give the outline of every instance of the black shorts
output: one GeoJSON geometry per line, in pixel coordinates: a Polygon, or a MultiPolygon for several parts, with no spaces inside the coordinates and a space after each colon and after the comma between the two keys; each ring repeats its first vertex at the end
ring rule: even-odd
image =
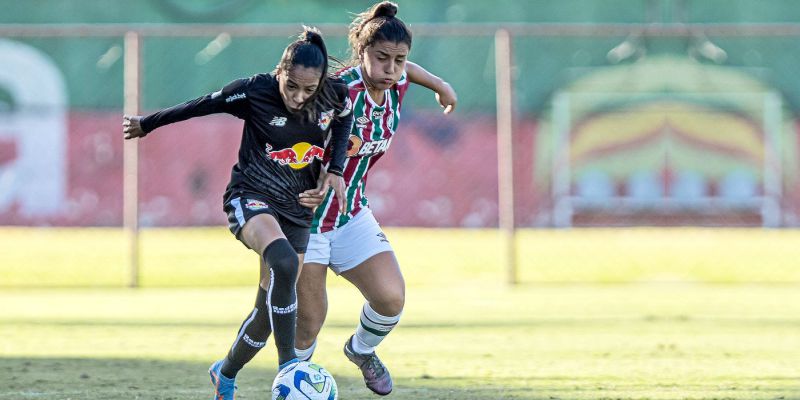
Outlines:
{"type": "Polygon", "coordinates": [[[310,236],[310,228],[306,226],[301,226],[282,216],[269,204],[269,200],[266,196],[249,193],[234,193],[225,199],[224,204],[224,210],[228,215],[229,228],[236,237],[240,241],[247,246],[241,239],[240,235],[242,229],[247,221],[254,216],[260,214],[270,214],[277,220],[283,233],[294,249],[299,254],[305,254],[310,236]]]}

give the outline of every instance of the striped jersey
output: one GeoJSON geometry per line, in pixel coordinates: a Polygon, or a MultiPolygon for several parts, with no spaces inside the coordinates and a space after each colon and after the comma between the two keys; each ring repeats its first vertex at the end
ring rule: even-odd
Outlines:
{"type": "MultiPolygon", "coordinates": [[[[311,233],[327,232],[343,226],[361,210],[369,205],[365,191],[369,170],[383,155],[387,151],[400,120],[401,105],[409,83],[405,71],[397,83],[385,91],[384,102],[378,105],[369,95],[363,79],[361,67],[357,66],[341,70],[337,75],[347,83],[353,112],[353,124],[350,132],[347,156],[345,162],[343,175],[346,186],[346,214],[338,214],[338,204],[331,189],[327,194],[323,202],[317,207],[311,227],[311,233]]],[[[325,160],[327,166],[327,153],[325,160]]]]}

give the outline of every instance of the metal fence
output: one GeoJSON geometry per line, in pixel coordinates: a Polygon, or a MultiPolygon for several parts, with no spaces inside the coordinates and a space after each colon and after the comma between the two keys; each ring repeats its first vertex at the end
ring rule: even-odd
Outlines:
{"type": "MultiPolygon", "coordinates": [[[[454,84],[461,102],[453,116],[442,116],[430,92],[414,87],[405,101],[399,136],[370,178],[371,205],[385,226],[500,227],[512,238],[515,227],[663,225],[690,224],[721,226],[798,226],[800,191],[797,109],[800,101],[800,86],[794,78],[800,24],[416,24],[412,59],[454,84]]],[[[146,113],[217,90],[232,79],[271,70],[299,26],[295,24],[247,25],[0,25],[0,213],[0,225],[128,226],[134,233],[139,226],[224,225],[220,198],[235,159],[242,123],[229,116],[211,116],[166,127],[144,141],[122,144],[121,113],[146,113]]],[[[320,25],[333,55],[347,59],[344,25],[320,25]]]]}
{"type": "MultiPolygon", "coordinates": [[[[423,88],[412,88],[405,104],[401,136],[375,175],[370,190],[374,206],[387,225],[489,227],[500,224],[499,209],[512,214],[515,226],[560,226],[559,197],[578,195],[584,186],[610,184],[615,197],[630,197],[623,187],[638,171],[651,166],[633,164],[604,178],[590,170],[558,169],[551,159],[567,146],[552,147],[559,129],[593,138],[594,150],[619,155],[626,151],[614,137],[615,126],[587,129],[583,124],[621,113],[650,115],[651,130],[664,121],[675,101],[696,115],[692,135],[705,144],[684,157],[702,158],[698,151],[725,156],[729,168],[745,167],[754,157],[762,161],[751,182],[753,199],[769,194],[778,209],[767,226],[795,226],[798,203],[796,109],[800,89],[787,82],[787,67],[797,56],[793,42],[800,33],[799,25],[641,24],[482,24],[442,25],[414,25],[417,36],[411,58],[451,82],[460,94],[458,113],[447,117],[439,116],[433,96],[423,88]],[[753,143],[730,143],[728,134],[697,118],[713,121],[741,121],[752,126],[753,143]],[[755,113],[731,100],[739,93],[763,100],[768,93],[777,105],[755,113]],[[561,111],[557,106],[559,98],[583,99],[561,111]],[[558,112],[576,114],[566,127],[558,118],[558,112]],[[510,132],[505,140],[497,132],[510,132]],[[427,179],[417,179],[424,170],[427,179]]],[[[120,189],[125,168],[118,121],[123,109],[145,113],[214,91],[232,79],[272,69],[282,50],[299,26],[291,25],[61,25],[57,26],[7,25],[0,27],[5,62],[0,136],[4,174],[0,214],[1,223],[112,226],[122,224],[123,195],[120,189]]],[[[238,144],[239,122],[222,115],[160,129],[155,140],[142,141],[138,176],[139,219],[144,226],[214,225],[223,222],[218,203],[238,144]]],[[[343,25],[323,25],[333,55],[347,58],[343,25]]],[[[693,169],[687,173],[701,175],[703,195],[714,195],[724,174],[693,169]]],[[[627,225],[623,212],[612,219],[594,219],[627,225]]],[[[663,166],[655,175],[679,173],[663,166]]],[[[669,185],[662,176],[654,186],[669,185]]],[[[615,118],[620,127],[626,125],[626,118],[615,118]]]]}

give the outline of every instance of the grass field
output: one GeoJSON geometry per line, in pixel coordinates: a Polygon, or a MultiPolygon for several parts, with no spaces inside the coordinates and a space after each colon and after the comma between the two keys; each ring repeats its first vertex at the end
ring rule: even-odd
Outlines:
{"type": "MultiPolygon", "coordinates": [[[[793,231],[677,229],[526,231],[519,234],[521,285],[508,287],[498,253],[502,243],[494,231],[433,231],[387,229],[408,278],[407,306],[400,326],[379,350],[395,377],[396,390],[389,399],[800,399],[800,233],[793,231]]],[[[52,230],[6,229],[0,233],[0,399],[199,399],[211,397],[206,367],[225,353],[254,297],[255,259],[222,229],[145,231],[142,241],[142,289],[117,288],[125,283],[124,236],[117,230],[52,230]]],[[[331,276],[329,293],[331,308],[315,359],[336,376],[342,399],[376,399],[362,384],[357,369],[341,355],[341,346],[355,326],[361,302],[357,292],[339,279],[331,276]]],[[[276,363],[272,342],[239,376],[239,400],[267,398],[276,363]]]]}

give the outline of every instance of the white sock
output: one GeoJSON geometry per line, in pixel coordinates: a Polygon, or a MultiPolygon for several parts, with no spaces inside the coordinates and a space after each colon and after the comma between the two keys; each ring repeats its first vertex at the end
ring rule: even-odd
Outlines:
{"type": "Polygon", "coordinates": [[[365,303],[360,316],[360,323],[357,327],[356,332],[351,343],[352,348],[356,353],[363,354],[369,354],[374,352],[376,347],[391,331],[397,324],[403,312],[397,315],[389,317],[381,315],[376,312],[370,307],[369,303],[365,303]]]}
{"type": "Polygon", "coordinates": [[[309,348],[304,350],[302,349],[295,348],[295,352],[299,361],[309,361],[311,358],[315,350],[317,343],[316,339],[309,348]]]}

